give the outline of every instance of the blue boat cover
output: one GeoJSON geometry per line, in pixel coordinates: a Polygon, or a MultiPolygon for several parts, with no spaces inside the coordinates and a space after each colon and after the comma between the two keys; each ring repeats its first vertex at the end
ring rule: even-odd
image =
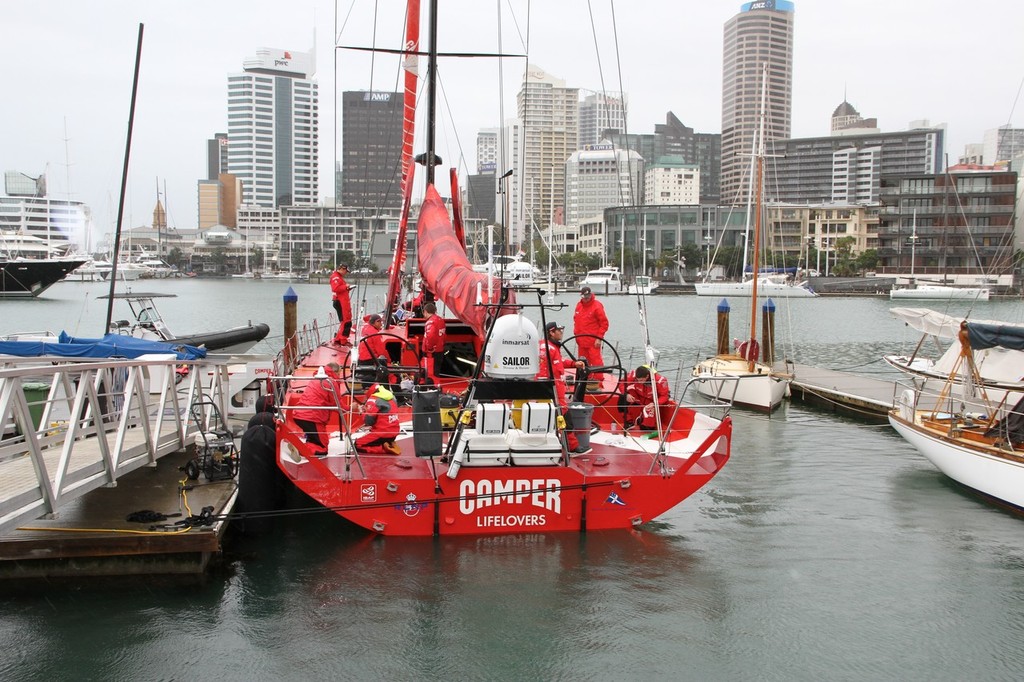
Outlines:
{"type": "Polygon", "coordinates": [[[121,358],[134,359],[147,354],[163,354],[174,353],[177,360],[194,360],[206,357],[206,350],[192,346],[147,340],[120,334],[112,333],[98,339],[80,338],[72,337],[62,330],[57,343],[36,341],[8,341],[0,342],[0,354],[28,357],[50,356],[92,358],[121,358]]]}
{"type": "Polygon", "coordinates": [[[972,349],[981,350],[996,347],[1001,347],[1014,350],[1024,350],[1024,327],[973,322],[966,322],[969,339],[972,349]]]}

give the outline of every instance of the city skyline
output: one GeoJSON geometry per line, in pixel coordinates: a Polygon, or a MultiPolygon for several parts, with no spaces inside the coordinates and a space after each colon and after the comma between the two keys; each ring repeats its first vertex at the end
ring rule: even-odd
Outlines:
{"type": "MultiPolygon", "coordinates": [[[[178,3],[168,6],[108,1],[93,3],[45,0],[8,6],[0,36],[19,61],[7,79],[16,103],[0,113],[0,169],[47,175],[52,197],[86,202],[93,211],[96,236],[111,231],[117,208],[138,23],[146,23],[124,227],[149,224],[160,186],[172,227],[196,226],[196,182],[206,176],[206,140],[227,129],[226,78],[260,47],[309,50],[316,36],[317,79],[320,89],[320,196],[332,196],[335,153],[334,61],[331,48],[335,8],[328,0],[298,0],[285,11],[270,2],[178,3]]],[[[794,38],[793,137],[827,136],[830,114],[845,98],[886,132],[905,130],[910,121],[920,119],[948,126],[947,150],[953,163],[968,143],[982,143],[985,131],[1008,123],[1022,128],[1022,106],[1015,104],[1023,75],[1010,41],[995,39],[998,27],[1024,24],[1024,7],[982,0],[967,7],[947,1],[909,8],[870,0],[859,2],[796,0],[794,38]]],[[[740,10],[741,2],[718,2],[695,5],[648,1],[629,7],[616,5],[617,36],[611,33],[610,4],[593,8],[598,35],[595,49],[586,2],[567,2],[532,9],[529,60],[575,89],[626,93],[629,103],[629,133],[651,133],[670,110],[696,132],[721,133],[722,32],[726,21],[740,10]],[[621,82],[616,72],[615,40],[620,45],[621,82]],[[600,50],[603,73],[598,70],[595,50],[600,50]]],[[[473,65],[443,65],[439,111],[453,113],[458,134],[439,132],[445,166],[461,162],[463,176],[475,171],[475,133],[512,117],[526,59],[508,59],[503,69],[504,109],[498,107],[496,60],[473,60],[473,65]]],[[[493,31],[465,31],[463,27],[494,13],[494,7],[460,2],[442,6],[442,19],[458,12],[457,26],[441,25],[441,50],[495,52],[493,31]]],[[[391,66],[370,81],[366,55],[339,50],[338,101],[343,90],[397,89],[391,66]]],[[[339,45],[368,45],[366,5],[358,5],[349,16],[347,6],[339,8],[339,45]]],[[[382,19],[377,44],[393,48],[401,12],[396,2],[382,19]]],[[[522,17],[502,17],[506,36],[525,31],[522,17]]],[[[502,47],[506,53],[525,54],[525,46],[509,37],[502,47]]]]}

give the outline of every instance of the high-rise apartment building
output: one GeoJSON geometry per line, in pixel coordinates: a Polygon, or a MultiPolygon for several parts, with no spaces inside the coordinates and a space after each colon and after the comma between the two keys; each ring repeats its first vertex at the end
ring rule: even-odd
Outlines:
{"type": "Polygon", "coordinates": [[[403,99],[401,93],[374,91],[349,91],[342,94],[342,142],[341,203],[346,208],[400,209],[402,202],[401,177],[401,158],[403,119],[403,99]]]}
{"type": "Polygon", "coordinates": [[[600,145],[588,145],[583,149],[572,154],[566,163],[565,225],[578,226],[585,220],[601,214],[605,208],[639,204],[642,200],[641,186],[644,170],[642,157],[636,152],[619,149],[609,143],[600,145]]]}
{"type": "Polygon", "coordinates": [[[794,3],[787,0],[756,0],[742,5],[739,13],[727,21],[724,28],[723,57],[721,165],[721,199],[723,203],[736,205],[745,201],[746,193],[743,188],[747,184],[754,138],[759,128],[762,85],[762,67],[767,64],[766,148],[771,154],[774,141],[790,138],[791,132],[794,10],[794,3]]]}
{"type": "Polygon", "coordinates": [[[243,71],[228,76],[228,171],[242,182],[243,204],[268,207],[315,204],[318,197],[318,133],[317,128],[318,100],[317,83],[310,78],[315,71],[313,54],[260,47],[255,56],[243,62],[243,71]]]}
{"type": "Polygon", "coordinates": [[[579,133],[578,144],[581,149],[587,145],[599,144],[606,136],[605,132],[610,131],[621,133],[626,133],[626,99],[621,93],[587,93],[579,104],[579,133]]]}
{"type": "Polygon", "coordinates": [[[550,75],[531,64],[526,70],[522,86],[517,96],[517,111],[522,133],[522,150],[515,167],[517,178],[515,189],[519,194],[513,195],[514,212],[510,238],[513,243],[523,243],[528,226],[544,229],[565,195],[565,162],[578,148],[579,89],[565,87],[565,82],[550,75]],[[523,215],[517,214],[522,205],[523,215]]]}
{"type": "Polygon", "coordinates": [[[477,135],[476,152],[476,166],[478,174],[496,171],[500,156],[501,130],[496,128],[480,130],[477,135]]]}

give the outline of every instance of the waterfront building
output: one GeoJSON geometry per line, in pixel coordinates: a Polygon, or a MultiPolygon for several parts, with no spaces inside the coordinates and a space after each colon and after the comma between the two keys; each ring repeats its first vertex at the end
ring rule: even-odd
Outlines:
{"type": "Polygon", "coordinates": [[[318,84],[310,78],[315,71],[314,54],[261,47],[253,57],[243,61],[243,72],[228,75],[228,171],[241,181],[244,205],[270,207],[315,204],[318,197],[318,84]]]}
{"type": "Polygon", "coordinates": [[[815,270],[826,276],[831,273],[837,254],[836,243],[843,238],[852,238],[851,253],[857,255],[878,247],[879,206],[875,205],[858,205],[837,203],[799,204],[769,203],[765,206],[765,236],[766,252],[774,256],[783,255],[787,263],[797,263],[815,270]],[[815,261],[807,263],[808,247],[814,247],[815,261]]]}
{"type": "Polygon", "coordinates": [[[877,274],[905,275],[913,271],[917,278],[964,284],[998,283],[1001,287],[1012,284],[1013,255],[1016,241],[1013,217],[1016,213],[1017,173],[990,167],[953,166],[943,173],[926,173],[882,176],[881,209],[878,236],[878,254],[882,262],[877,274]]]}
{"type": "Polygon", "coordinates": [[[836,203],[859,204],[878,203],[881,176],[914,173],[936,173],[941,170],[944,151],[945,130],[940,127],[932,127],[922,121],[917,128],[894,133],[873,133],[780,140],[770,151],[775,171],[766,175],[765,193],[769,200],[786,203],[836,203]]]}
{"type": "Polygon", "coordinates": [[[401,159],[403,120],[403,98],[401,93],[376,91],[349,91],[342,94],[342,139],[341,202],[343,206],[380,210],[400,210],[402,203],[401,172],[401,159]]]}
{"type": "MultiPolygon", "coordinates": [[[[755,135],[759,127],[762,86],[762,65],[768,65],[766,128],[766,147],[770,151],[774,142],[791,137],[794,3],[787,0],[756,0],[743,4],[739,13],[727,21],[724,27],[723,60],[721,151],[721,199],[724,204],[743,205],[746,199],[746,184],[755,135]]],[[[769,158],[768,176],[774,176],[769,158]]]]}

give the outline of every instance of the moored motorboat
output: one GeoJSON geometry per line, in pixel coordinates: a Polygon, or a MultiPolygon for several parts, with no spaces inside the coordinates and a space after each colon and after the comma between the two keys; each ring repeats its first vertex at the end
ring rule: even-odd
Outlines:
{"type": "Polygon", "coordinates": [[[84,264],[89,259],[65,254],[39,237],[8,231],[0,231],[0,298],[30,298],[38,296],[50,287],[84,264]]]}
{"type": "MultiPolygon", "coordinates": [[[[111,332],[152,340],[194,346],[203,346],[209,351],[239,353],[247,351],[269,334],[270,329],[267,324],[251,322],[224,330],[189,334],[178,334],[171,331],[156,306],[155,299],[174,297],[176,294],[129,292],[115,293],[112,298],[125,301],[132,316],[132,320],[121,320],[112,322],[111,332]]],[[[102,300],[110,297],[101,295],[102,300]]]]}
{"type": "Polygon", "coordinates": [[[624,290],[620,271],[618,267],[608,266],[592,270],[587,272],[586,276],[579,282],[579,287],[588,286],[599,294],[607,295],[623,293],[624,290]]]}

